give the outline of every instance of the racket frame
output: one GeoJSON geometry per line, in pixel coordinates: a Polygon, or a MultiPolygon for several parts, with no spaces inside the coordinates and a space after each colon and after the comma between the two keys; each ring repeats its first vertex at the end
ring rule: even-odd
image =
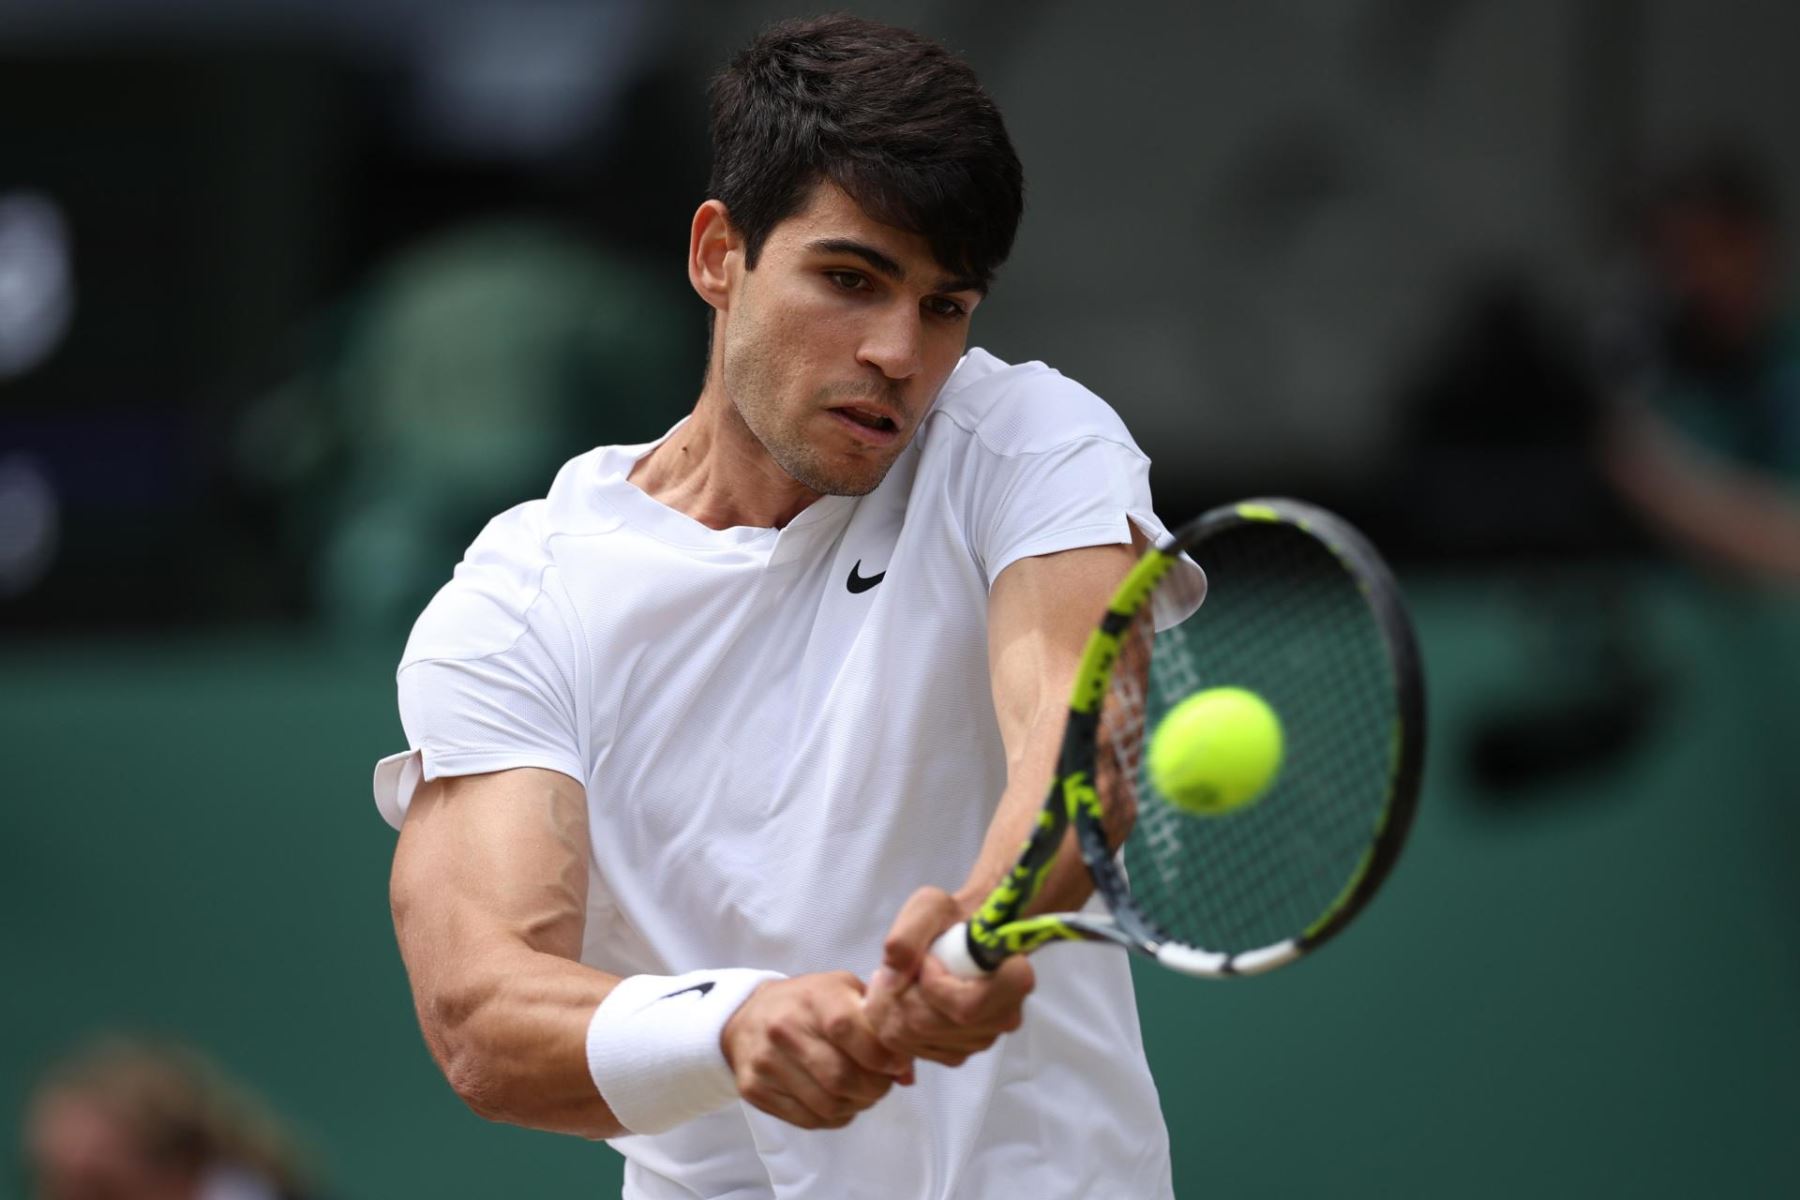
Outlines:
{"type": "Polygon", "coordinates": [[[941,934],[933,951],[961,975],[992,971],[1009,955],[1029,952],[1056,940],[1104,941],[1120,945],[1189,975],[1217,978],[1257,974],[1292,962],[1336,936],[1366,905],[1392,869],[1412,824],[1423,772],[1425,711],[1421,657],[1397,583],[1374,547],[1348,523],[1316,506],[1287,498],[1262,498],[1211,509],[1144,553],[1114,593],[1079,662],[1055,775],[1044,805],[1014,867],[967,922],[941,934]],[[1095,777],[1100,714],[1123,643],[1137,617],[1179,557],[1225,529],[1249,522],[1292,524],[1332,552],[1363,593],[1384,644],[1397,698],[1388,797],[1363,857],[1334,902],[1305,930],[1272,945],[1228,954],[1168,940],[1133,903],[1120,856],[1107,842],[1095,777]],[[1058,913],[1019,917],[1041,889],[1071,825],[1095,887],[1112,915],[1058,913]]]}

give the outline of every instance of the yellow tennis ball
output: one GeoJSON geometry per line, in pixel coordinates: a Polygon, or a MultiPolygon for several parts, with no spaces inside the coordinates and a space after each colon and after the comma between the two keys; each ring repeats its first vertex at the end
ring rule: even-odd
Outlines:
{"type": "Polygon", "coordinates": [[[1269,705],[1258,695],[1242,688],[1218,687],[1196,693],[1172,708],[1155,729],[1148,750],[1149,781],[1172,805],[1192,813],[1214,816],[1231,812],[1258,798],[1274,779],[1283,758],[1284,737],[1281,723],[1269,705]]]}

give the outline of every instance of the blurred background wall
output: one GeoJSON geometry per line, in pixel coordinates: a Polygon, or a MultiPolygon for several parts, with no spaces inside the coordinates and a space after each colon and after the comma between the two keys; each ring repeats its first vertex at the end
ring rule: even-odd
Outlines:
{"type": "MultiPolygon", "coordinates": [[[[1028,172],[1027,222],[972,339],[1013,360],[1043,357],[1112,401],[1153,456],[1160,505],[1170,517],[1250,493],[1300,494],[1342,509],[1394,555],[1419,614],[1433,691],[1434,748],[1417,846],[1355,937],[1292,975],[1216,987],[1142,975],[1147,1032],[1175,1139],[1180,1195],[1777,1194],[1800,1186],[1790,1135],[1800,1111],[1800,961],[1787,930],[1800,906],[1800,776],[1786,747],[1799,725],[1799,395],[1787,320],[1800,113],[1800,7],[1747,0],[1371,0],[1112,5],[1003,1],[847,5],[934,34],[971,59],[1003,107],[1028,172]],[[1754,318],[1735,341],[1704,318],[1742,295],[1754,318]]],[[[557,463],[594,443],[652,438],[692,404],[704,352],[704,311],[683,285],[686,225],[706,181],[705,79],[760,24],[801,10],[769,3],[626,0],[14,0],[0,9],[0,1128],[20,1129],[37,1074],[92,1030],[145,1029],[196,1044],[269,1099],[311,1148],[331,1196],[607,1195],[618,1169],[605,1147],[488,1126],[460,1110],[421,1047],[385,915],[389,834],[368,803],[368,767],[401,742],[390,677],[410,620],[488,515],[542,492],[557,463]]]]}

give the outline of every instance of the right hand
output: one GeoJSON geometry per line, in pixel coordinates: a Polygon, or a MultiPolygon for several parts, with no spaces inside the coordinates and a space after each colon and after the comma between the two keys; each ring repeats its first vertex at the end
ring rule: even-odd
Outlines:
{"type": "Polygon", "coordinates": [[[884,941],[882,966],[872,975],[864,1006],[869,1020],[884,1046],[952,1067],[961,1065],[969,1056],[987,1050],[1004,1034],[1021,1027],[1024,1001],[1036,983],[1030,961],[1020,954],[1008,958],[996,970],[979,979],[958,979],[930,954],[930,946],[940,933],[966,917],[965,909],[949,893],[928,886],[915,892],[902,908],[884,941]]]}
{"type": "Polygon", "coordinates": [[[720,1043],[742,1097],[756,1108],[804,1129],[841,1128],[887,1093],[895,1082],[912,1083],[912,1058],[882,1045],[863,1010],[863,983],[849,972],[834,972],[766,982],[757,988],[724,1025],[720,1043]]]}

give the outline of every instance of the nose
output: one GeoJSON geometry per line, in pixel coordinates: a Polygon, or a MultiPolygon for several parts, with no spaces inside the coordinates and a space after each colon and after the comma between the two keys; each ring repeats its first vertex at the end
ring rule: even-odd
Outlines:
{"type": "Polygon", "coordinates": [[[915,306],[895,304],[886,308],[866,331],[857,355],[858,362],[877,368],[887,379],[898,381],[908,379],[921,372],[923,364],[923,330],[921,318],[915,306]]]}

